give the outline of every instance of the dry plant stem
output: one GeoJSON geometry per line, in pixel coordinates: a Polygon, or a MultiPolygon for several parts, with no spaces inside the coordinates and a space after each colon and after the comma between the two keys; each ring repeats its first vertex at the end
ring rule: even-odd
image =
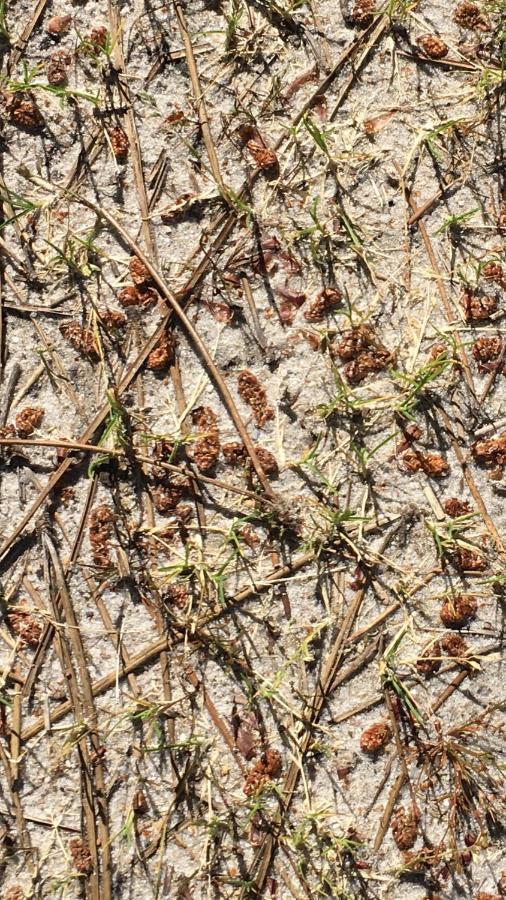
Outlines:
{"type": "MultiPolygon", "coordinates": [[[[87,896],[92,900],[99,900],[100,894],[100,879],[96,821],[94,805],[94,787],[91,775],[92,769],[88,745],[85,735],[80,735],[75,743],[78,751],[81,771],[82,795],[86,838],[93,864],[92,871],[86,883],[87,896]]],[[[55,630],[55,642],[56,650],[64,676],[67,680],[70,697],[69,710],[73,712],[75,722],[78,727],[84,722],[85,716],[76,674],[67,637],[67,629],[71,634],[72,629],[63,628],[55,630]]],[[[55,597],[61,598],[61,586],[55,590],[50,580],[48,585],[53,611],[54,620],[59,622],[65,614],[55,597]]],[[[53,546],[47,538],[44,545],[50,558],[58,559],[54,547],[52,557],[49,548],[53,546]]],[[[59,564],[57,559],[57,571],[59,572],[59,564]]],[[[45,715],[43,719],[45,726],[45,715]]]]}
{"type": "Polygon", "coordinates": [[[16,688],[14,692],[12,706],[12,714],[10,732],[10,743],[11,771],[12,779],[14,783],[19,779],[19,769],[21,742],[22,692],[16,688]]]}
{"type": "MultiPolygon", "coordinates": [[[[54,489],[73,462],[72,458],[67,458],[59,466],[28,510],[12,533],[0,548],[0,562],[36,514],[53,489],[54,489]]],[[[128,387],[147,358],[150,352],[154,348],[165,331],[170,315],[167,314],[153,334],[148,340],[138,357],[131,365],[117,388],[118,397],[128,387]]],[[[109,404],[104,404],[101,408],[81,437],[80,442],[86,443],[100,427],[106,419],[110,410],[109,404]]]]}
{"type": "Polygon", "coordinates": [[[416,212],[412,213],[407,222],[408,226],[411,226],[417,222],[439,201],[443,199],[448,192],[463,183],[463,178],[457,178],[452,181],[417,208],[416,212]]]}
{"type": "MultiPolygon", "coordinates": [[[[221,213],[211,222],[207,234],[216,235],[209,249],[205,251],[197,265],[193,265],[195,257],[199,256],[199,251],[194,251],[186,261],[184,271],[191,270],[191,276],[183,289],[177,292],[177,296],[181,299],[189,295],[199,284],[236,225],[244,219],[235,208],[221,213]]],[[[319,84],[291,121],[291,128],[295,127],[312,107],[320,95],[324,95],[335,80],[344,66],[362,46],[381,23],[385,25],[387,21],[384,16],[379,16],[361,35],[346,48],[337,61],[332,71],[319,84]]],[[[238,200],[245,200],[255,181],[261,174],[261,170],[257,169],[248,178],[237,192],[238,200]]],[[[277,152],[289,138],[290,129],[288,127],[273,146],[277,152]]]]}
{"type": "Polygon", "coordinates": [[[19,849],[24,850],[26,854],[29,870],[33,873],[34,869],[34,865],[32,857],[30,836],[26,828],[24,812],[21,804],[18,787],[13,780],[11,772],[11,763],[2,743],[0,741],[0,761],[4,770],[12,805],[14,809],[14,817],[19,836],[18,843],[19,849]]]}
{"type": "Polygon", "coordinates": [[[361,43],[365,45],[357,60],[354,60],[353,71],[346,81],[337,98],[331,113],[328,120],[333,122],[340,108],[359,74],[362,67],[367,60],[369,54],[374,46],[380,39],[388,28],[389,24],[387,17],[382,15],[375,20],[364,33],[361,43]]]}
{"type": "Polygon", "coordinates": [[[141,218],[141,230],[147,250],[153,261],[158,264],[158,257],[156,245],[151,230],[152,226],[149,216],[149,207],[144,175],[140,142],[133,109],[125,63],[122,40],[123,34],[117,0],[109,0],[109,17],[111,33],[114,37],[114,47],[113,52],[115,65],[118,73],[118,83],[120,91],[127,103],[127,110],[124,120],[125,127],[130,146],[129,150],[131,157],[141,218]]]}
{"type": "MultiPolygon", "coordinates": [[[[74,701],[78,700],[74,712],[78,719],[86,723],[94,758],[93,764],[88,753],[86,737],[82,739],[86,750],[85,762],[87,786],[92,792],[88,798],[90,819],[93,815],[93,832],[95,828],[95,813],[93,799],[96,803],[98,820],[97,827],[101,859],[101,883],[98,870],[90,875],[90,881],[93,885],[96,877],[100,899],[109,900],[112,896],[110,839],[108,823],[108,809],[106,796],[104,768],[100,753],[101,745],[98,729],[98,724],[91,682],[86,662],[85,652],[80,630],[66,583],[62,565],[54,545],[48,534],[44,533],[43,538],[54,572],[69,639],[79,672],[80,690],[76,680],[74,701]],[[95,774],[95,786],[91,773],[95,774]],[[83,701],[79,700],[82,692],[83,701]]],[[[97,853],[96,848],[90,848],[93,855],[97,853]]],[[[72,663],[68,654],[68,662],[72,663]]]]}
{"type": "Polygon", "coordinates": [[[498,531],[486,507],[482,496],[475,482],[461,447],[454,433],[449,417],[443,407],[439,406],[438,409],[451,442],[452,448],[462,469],[463,475],[471,494],[476,503],[485,524],[490,534],[494,544],[503,561],[506,560],[506,550],[498,531]]]}
{"type": "Polygon", "coordinates": [[[92,131],[76,161],[74,165],[71,169],[66,182],[66,187],[69,191],[73,186],[78,187],[82,181],[86,172],[90,170],[91,167],[102,151],[103,139],[103,130],[96,126],[92,131]]]}
{"type": "Polygon", "coordinates": [[[256,306],[254,300],[250,284],[246,277],[241,277],[241,285],[252,317],[254,333],[257,341],[261,349],[266,350],[267,342],[261,326],[256,306]]]}
{"type": "MultiPolygon", "coordinates": [[[[443,305],[448,323],[451,325],[454,320],[454,315],[446,289],[443,277],[437,261],[435,253],[425,225],[418,217],[416,220],[424,244],[435,276],[438,289],[443,305]]],[[[477,403],[477,398],[472,377],[468,359],[459,334],[455,329],[453,332],[465,380],[472,398],[477,403]]],[[[397,167],[401,179],[401,183],[408,203],[412,211],[412,215],[416,217],[419,211],[412,197],[405,184],[401,173],[399,167],[397,167]]]]}
{"type": "Polygon", "coordinates": [[[173,0],[174,7],[178,24],[185,51],[192,87],[193,96],[212,173],[221,195],[226,199],[226,190],[221,176],[219,164],[210,128],[208,115],[205,103],[192,43],[189,35],[186,17],[180,0],[173,0]]]}
{"type": "MultiPolygon", "coordinates": [[[[10,777],[9,781],[12,800],[14,808],[16,821],[19,834],[22,839],[24,848],[31,848],[30,836],[25,823],[26,818],[22,805],[20,791],[22,785],[20,767],[22,761],[21,750],[22,710],[22,692],[20,687],[16,687],[13,695],[10,731],[10,777]]],[[[33,873],[34,867],[31,853],[28,858],[29,869],[33,873]]],[[[8,775],[8,769],[5,774],[8,775]]]]}
{"type": "MultiPolygon", "coordinates": [[[[401,790],[407,779],[407,770],[403,767],[392,786],[385,808],[380,820],[373,847],[375,852],[379,850],[386,834],[393,810],[396,804],[401,790]]],[[[470,673],[467,669],[458,673],[454,680],[439,696],[431,705],[429,714],[433,714],[442,707],[449,698],[460,686],[470,673]]],[[[394,757],[392,757],[388,766],[386,776],[388,776],[394,757]]],[[[386,777],[383,782],[386,783],[386,777]]]]}
{"type": "Polygon", "coordinates": [[[20,388],[12,402],[12,406],[17,406],[24,398],[28,394],[30,390],[47,371],[43,363],[34,369],[28,379],[20,388]]]}
{"type": "Polygon", "coordinates": [[[21,372],[21,367],[17,362],[13,367],[6,386],[3,400],[2,409],[0,412],[0,426],[5,426],[10,410],[14,394],[21,372]]]}
{"type": "Polygon", "coordinates": [[[0,384],[3,379],[3,372],[5,360],[5,324],[4,317],[5,313],[4,290],[4,280],[5,282],[3,261],[0,261],[0,384]]]}
{"type": "Polygon", "coordinates": [[[201,692],[204,704],[213,723],[221,735],[232,754],[234,761],[243,773],[247,770],[242,762],[236,750],[235,742],[230,730],[220,715],[203,682],[200,680],[191,666],[187,666],[186,671],[186,675],[193,687],[201,692]]]}
{"type": "MultiPolygon", "coordinates": [[[[134,452],[136,460],[146,465],[155,465],[172,472],[184,475],[196,481],[223,489],[263,504],[270,503],[267,499],[229,483],[197,473],[185,467],[159,461],[155,461],[150,457],[134,452]]],[[[127,452],[119,448],[105,448],[99,445],[69,441],[58,440],[5,438],[0,438],[0,446],[31,446],[65,448],[71,450],[118,457],[127,457],[127,452]]]]}
{"type": "Polygon", "coordinates": [[[3,251],[2,256],[9,258],[12,264],[15,268],[20,269],[23,273],[24,269],[24,263],[19,258],[10,248],[0,236],[0,251],[3,251]]]}
{"type": "MultiPolygon", "coordinates": [[[[202,617],[201,621],[197,622],[196,629],[200,629],[213,622],[217,621],[238,605],[253,597],[257,597],[259,592],[270,587],[280,580],[290,576],[314,560],[315,553],[308,553],[298,557],[290,564],[275,570],[254,585],[243,589],[236,593],[225,609],[202,617]]],[[[164,637],[149,645],[140,653],[132,656],[128,664],[115,670],[97,681],[92,686],[93,697],[103,693],[115,685],[117,679],[122,678],[159,656],[162,651],[169,650],[176,644],[192,636],[184,635],[178,638],[164,637]]],[[[45,727],[45,721],[42,715],[36,722],[26,728],[21,735],[24,742],[37,735],[45,727]]],[[[50,721],[52,725],[60,720],[72,710],[72,705],[68,700],[57,706],[50,715],[50,721]]]]}
{"type": "Polygon", "coordinates": [[[382,703],[383,699],[383,694],[377,694],[364,701],[360,704],[336,716],[332,716],[332,724],[339,724],[349,719],[382,703]]]}
{"type": "Polygon", "coordinates": [[[0,172],[0,199],[4,214],[6,219],[12,220],[15,231],[22,247],[25,253],[25,266],[30,276],[34,275],[30,259],[26,250],[26,241],[20,224],[9,199],[10,195],[2,174],[0,172]]]}
{"type": "Polygon", "coordinates": [[[469,669],[465,669],[459,672],[455,678],[431,705],[430,709],[430,713],[433,714],[438,711],[449,698],[461,685],[469,675],[469,669]]]}
{"type": "MultiPolygon", "coordinates": [[[[29,698],[47,651],[52,639],[54,631],[53,625],[48,623],[45,627],[41,639],[34,655],[30,669],[23,688],[23,696],[29,698]]],[[[94,498],[95,489],[93,481],[90,485],[82,514],[80,518],[77,530],[65,571],[69,570],[73,564],[78,558],[90,509],[94,498]]]]}
{"type": "Polygon", "coordinates": [[[49,0],[38,0],[31,17],[23,29],[14,48],[10,53],[8,57],[7,69],[10,74],[22,57],[26,48],[28,42],[33,31],[37,25],[44,12],[49,0]]]}
{"type": "Polygon", "coordinates": [[[395,781],[390,791],[389,796],[379,823],[373,846],[374,852],[378,852],[380,848],[388,828],[392,814],[402,788],[406,780],[406,775],[405,771],[401,771],[397,776],[395,781]]]}
{"type": "MultiPolygon", "coordinates": [[[[164,701],[171,702],[173,696],[170,675],[170,668],[168,654],[164,649],[159,656],[164,701]]],[[[155,591],[156,603],[156,609],[149,604],[149,611],[155,623],[161,637],[165,634],[163,617],[160,610],[161,605],[159,594],[155,591]]],[[[154,528],[155,524],[154,510],[151,496],[147,490],[143,490],[142,494],[147,523],[150,530],[154,528]]],[[[140,373],[136,383],[139,408],[144,409],[145,398],[142,377],[140,373]]],[[[170,742],[175,744],[175,728],[173,720],[169,719],[168,725],[170,742]]],[[[128,664],[129,657],[127,653],[122,658],[123,664],[128,664]]],[[[136,676],[132,673],[127,677],[136,684],[136,676]]],[[[171,762],[177,776],[173,755],[171,754],[171,762]]],[[[141,422],[145,423],[142,417],[141,422]]]]}
{"type": "MultiPolygon", "coordinates": [[[[57,823],[46,817],[36,815],[32,813],[27,815],[24,817],[27,822],[32,822],[36,824],[44,825],[50,828],[58,827],[58,829],[76,834],[80,834],[82,829],[65,821],[58,820],[57,823]]],[[[0,806],[0,815],[11,815],[10,811],[5,807],[0,806]]],[[[30,861],[32,856],[27,856],[30,861]]]]}
{"type": "MultiPolygon", "coordinates": [[[[280,825],[290,806],[301,774],[300,768],[312,739],[312,732],[327,699],[337,681],[336,677],[346,651],[346,645],[359,612],[369,585],[367,583],[355,593],[323,666],[312,702],[308,707],[304,717],[307,721],[306,730],[300,740],[298,751],[301,762],[294,760],[290,765],[282,787],[283,804],[277,816],[272,832],[268,834],[256,853],[250,871],[253,887],[243,887],[239,896],[243,900],[247,897],[260,897],[276,850],[280,825]]],[[[402,526],[404,520],[402,517],[383,538],[378,553],[383,553],[402,526]]]]}
{"type": "Polygon", "coordinates": [[[239,414],[232,397],[224,380],[217,368],[203,341],[176,298],[159,273],[142,252],[137,244],[114,217],[104,209],[88,200],[72,193],[73,198],[94,211],[106,220],[123,239],[144,264],[148,270],[152,278],[176,315],[205,364],[209,374],[220,394],[240,437],[249,455],[257,476],[267,497],[274,500],[275,494],[260,464],[252,441],[239,414]]]}

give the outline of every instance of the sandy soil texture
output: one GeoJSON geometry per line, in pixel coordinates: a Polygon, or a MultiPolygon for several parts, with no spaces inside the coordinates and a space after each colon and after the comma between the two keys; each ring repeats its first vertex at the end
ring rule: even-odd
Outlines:
{"type": "Polygon", "coordinates": [[[506,399],[505,125],[506,8],[503,1],[331,0],[0,0],[1,85],[0,379],[0,899],[236,900],[324,898],[387,900],[493,900],[506,895],[504,666],[506,399]]]}

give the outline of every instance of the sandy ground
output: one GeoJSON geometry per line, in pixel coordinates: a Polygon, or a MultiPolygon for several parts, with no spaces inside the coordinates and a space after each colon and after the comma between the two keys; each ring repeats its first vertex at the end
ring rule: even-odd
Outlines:
{"type": "Polygon", "coordinates": [[[504,343],[506,198],[503,139],[505,9],[502,0],[486,4],[390,1],[387,6],[230,0],[186,4],[8,1],[0,6],[2,45],[1,415],[0,558],[2,585],[0,736],[1,898],[152,898],[497,898],[506,894],[503,647],[506,428],[504,343]]]}

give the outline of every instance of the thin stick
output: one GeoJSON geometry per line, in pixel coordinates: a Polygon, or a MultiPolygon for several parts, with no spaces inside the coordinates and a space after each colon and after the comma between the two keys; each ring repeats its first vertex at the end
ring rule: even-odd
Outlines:
{"type": "MultiPolygon", "coordinates": [[[[416,219],[420,233],[436,279],[437,286],[443,305],[448,323],[451,325],[454,319],[454,315],[446,289],[443,277],[436,258],[434,250],[425,225],[417,215],[419,211],[412,197],[404,183],[402,175],[399,168],[397,166],[401,179],[406,199],[416,219]]],[[[456,330],[454,330],[455,341],[465,380],[473,400],[477,402],[477,398],[472,377],[468,359],[462,342],[460,336],[456,330]]]]}
{"type": "Polygon", "coordinates": [[[174,7],[179,28],[185,51],[191,81],[194,100],[212,173],[221,194],[226,198],[226,190],[222,179],[218,160],[209,123],[209,119],[205,103],[193,47],[189,34],[187,21],[180,0],[173,0],[174,7]]]}
{"type": "MultiPolygon", "coordinates": [[[[107,456],[122,457],[132,455],[121,448],[105,448],[104,446],[65,440],[9,438],[0,438],[0,446],[34,446],[43,447],[66,448],[70,450],[86,452],[107,456]]],[[[138,453],[134,449],[133,454],[138,461],[150,465],[155,465],[178,474],[184,475],[197,481],[217,487],[259,502],[269,504],[271,501],[254,493],[227,482],[207,476],[180,465],[176,465],[157,460],[138,453]]]]}
{"type": "MultiPolygon", "coordinates": [[[[88,725],[90,742],[95,757],[88,776],[92,787],[91,772],[95,775],[96,787],[94,791],[98,815],[97,827],[102,865],[101,868],[100,899],[109,900],[112,896],[112,880],[110,838],[108,823],[108,808],[105,784],[105,772],[100,752],[101,744],[98,728],[98,723],[91,682],[88,671],[82,637],[69,592],[66,583],[62,565],[54,545],[48,534],[44,533],[43,537],[55,574],[69,638],[77,664],[83,700],[79,707],[88,725]]],[[[88,801],[95,816],[91,796],[88,801]]]]}
{"type": "MultiPolygon", "coordinates": [[[[72,458],[66,458],[50,478],[33,503],[29,508],[18,525],[0,548],[0,562],[27,526],[51,492],[56,486],[73,462],[72,458]]],[[[169,317],[168,313],[153,334],[148,340],[139,355],[129,368],[117,389],[118,396],[128,387],[154,347],[165,332],[169,317]]],[[[109,412],[109,404],[104,404],[80,438],[80,442],[87,442],[103,423],[109,412]]]]}
{"type": "MultiPolygon", "coordinates": [[[[159,272],[148,259],[134,240],[113,215],[103,208],[81,196],[71,192],[70,196],[78,202],[90,209],[106,220],[145,265],[152,279],[168,302],[207,367],[209,374],[221,396],[225,405],[250,458],[258,478],[266,495],[271,499],[275,499],[275,494],[264,472],[257,455],[254,444],[244,424],[231,395],[225,381],[218,370],[203,340],[159,272]]],[[[26,175],[29,179],[47,188],[49,184],[42,179],[26,175]]],[[[60,190],[65,193],[65,188],[58,186],[60,190]]]]}

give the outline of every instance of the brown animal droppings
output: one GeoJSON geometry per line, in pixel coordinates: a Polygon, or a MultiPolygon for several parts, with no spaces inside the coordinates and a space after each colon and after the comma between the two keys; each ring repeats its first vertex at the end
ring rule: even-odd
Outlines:
{"type": "MultiPolygon", "coordinates": [[[[160,463],[175,463],[176,459],[175,445],[169,440],[161,439],[154,444],[152,455],[154,460],[160,463]]],[[[161,482],[168,482],[171,478],[171,474],[168,469],[161,465],[155,464],[151,466],[150,473],[154,481],[161,482]]]]}
{"type": "Polygon", "coordinates": [[[70,29],[72,21],[72,15],[59,16],[57,15],[49,19],[46,26],[47,33],[52,36],[58,36],[67,33],[70,29]]]}
{"type": "Polygon", "coordinates": [[[413,422],[406,425],[402,425],[402,440],[396,444],[396,453],[399,454],[410,448],[412,444],[420,439],[423,433],[421,428],[415,423],[413,422]]]}
{"type": "Polygon", "coordinates": [[[129,270],[132,280],[136,286],[147,284],[152,281],[151,275],[148,269],[142,260],[138,257],[134,255],[129,259],[129,270]]]}
{"type": "MultiPolygon", "coordinates": [[[[222,451],[226,461],[229,465],[244,467],[248,464],[249,459],[245,446],[239,442],[231,442],[223,445],[222,451]]],[[[259,462],[265,474],[271,477],[277,477],[279,473],[278,463],[272,453],[261,446],[253,445],[259,462]]]]}
{"type": "Polygon", "coordinates": [[[160,514],[165,515],[172,513],[176,508],[183,497],[189,486],[188,479],[176,477],[175,479],[171,479],[168,484],[159,486],[152,491],[152,497],[155,508],[160,514]]]}
{"type": "Polygon", "coordinates": [[[44,411],[42,408],[34,407],[27,407],[18,413],[15,420],[17,433],[21,437],[27,437],[32,434],[34,430],[38,428],[41,423],[44,416],[44,411]]]}
{"type": "Polygon", "coordinates": [[[506,290],[506,277],[503,268],[499,263],[492,261],[484,266],[482,273],[485,279],[497,283],[506,290]]]}
{"type": "Polygon", "coordinates": [[[135,814],[141,816],[146,814],[149,808],[149,806],[145,794],[140,790],[136,792],[132,800],[132,809],[135,814]]]}
{"type": "Polygon", "coordinates": [[[246,796],[250,796],[259,792],[270,781],[275,778],[280,774],[282,761],[281,754],[276,749],[267,749],[260,758],[248,772],[243,789],[246,796]]]}
{"type": "Polygon", "coordinates": [[[441,642],[441,645],[444,651],[451,657],[459,657],[464,658],[469,655],[469,648],[465,640],[460,635],[454,634],[449,634],[444,636],[441,642]]]}
{"type": "Polygon", "coordinates": [[[227,463],[234,466],[245,466],[247,462],[247,451],[243,444],[239,442],[231,442],[223,445],[222,450],[224,456],[227,463]]]}
{"type": "Polygon", "coordinates": [[[129,148],[129,141],[127,136],[123,129],[119,126],[116,126],[108,131],[108,133],[112,148],[116,159],[121,159],[127,156],[129,148]]]}
{"type": "Polygon", "coordinates": [[[33,129],[38,128],[43,125],[44,121],[43,117],[35,102],[33,95],[29,92],[17,92],[9,98],[6,104],[6,109],[11,123],[24,128],[33,129]]]}
{"type": "Polygon", "coordinates": [[[388,350],[376,338],[372,329],[366,326],[361,326],[347,332],[339,344],[330,348],[331,355],[336,355],[342,360],[348,363],[344,369],[344,374],[351,383],[357,384],[366,378],[368,374],[385,369],[393,357],[388,350]]]}
{"type": "Polygon", "coordinates": [[[98,352],[93,331],[81,327],[78,322],[72,322],[61,324],[59,330],[62,335],[71,345],[74,349],[83,355],[95,360],[99,358],[98,352]]]}
{"type": "Polygon", "coordinates": [[[448,498],[443,505],[444,510],[447,515],[453,518],[455,518],[466,515],[471,514],[473,510],[470,504],[466,501],[462,501],[456,498],[448,498]]]}
{"type": "Polygon", "coordinates": [[[298,310],[304,302],[306,298],[306,293],[293,291],[285,287],[279,287],[276,292],[283,298],[278,309],[281,322],[285,325],[292,325],[298,310]]]}
{"type": "Polygon", "coordinates": [[[360,738],[360,747],[363,752],[370,753],[376,753],[382,750],[391,738],[391,728],[386,722],[380,722],[374,724],[366,729],[362,734],[360,738]]]}
{"type": "Polygon", "coordinates": [[[425,650],[418,659],[416,663],[416,667],[418,672],[425,677],[429,677],[434,674],[440,669],[441,663],[441,645],[436,641],[425,650]]]}
{"type": "Polygon", "coordinates": [[[208,472],[214,469],[217,462],[220,450],[220,441],[216,415],[210,407],[202,406],[193,410],[192,415],[192,422],[196,425],[203,434],[195,444],[192,452],[193,459],[199,470],[203,472],[208,472]]]}
{"type": "Polygon", "coordinates": [[[394,840],[398,848],[402,851],[410,850],[414,845],[416,841],[418,828],[419,815],[414,809],[406,813],[403,807],[399,807],[394,813],[391,820],[391,829],[394,840]]]}
{"type": "Polygon", "coordinates": [[[256,454],[261,467],[265,475],[274,478],[278,476],[279,470],[277,462],[274,456],[267,450],[259,446],[255,445],[256,454]]]}
{"type": "Polygon", "coordinates": [[[489,467],[492,466],[504,466],[506,462],[506,432],[495,438],[477,441],[472,445],[471,450],[474,457],[479,464],[489,467]]]}
{"type": "Polygon", "coordinates": [[[370,346],[369,330],[364,327],[360,327],[351,330],[346,333],[341,341],[333,350],[339,357],[342,361],[348,361],[358,358],[356,357],[370,346]]]}
{"type": "Polygon", "coordinates": [[[420,36],[417,40],[418,45],[427,56],[433,59],[440,59],[445,57],[448,53],[449,49],[446,43],[438,37],[430,34],[420,36]]]}
{"type": "Polygon", "coordinates": [[[93,509],[91,516],[89,531],[89,536],[93,561],[97,566],[104,567],[109,566],[110,560],[109,541],[112,533],[115,516],[112,511],[105,503],[93,509]]]}
{"type": "Polygon", "coordinates": [[[162,597],[163,601],[168,607],[175,606],[179,609],[184,609],[187,605],[189,597],[187,588],[183,585],[177,584],[170,584],[164,591],[162,597]]]}
{"type": "Polygon", "coordinates": [[[463,293],[461,300],[464,310],[465,317],[467,322],[475,322],[487,319],[498,309],[498,298],[474,294],[467,288],[463,293]]]}
{"type": "Polygon", "coordinates": [[[305,320],[311,322],[320,322],[331,312],[339,306],[342,300],[342,294],[337,288],[325,288],[318,294],[316,299],[304,313],[305,320]]]}
{"type": "Polygon", "coordinates": [[[85,841],[79,838],[74,838],[69,841],[69,845],[68,846],[74,867],[80,874],[89,875],[93,870],[93,863],[90,851],[89,846],[85,841]]]}
{"type": "Polygon", "coordinates": [[[155,304],[159,300],[159,295],[155,288],[148,284],[142,284],[137,287],[134,285],[127,285],[118,293],[117,298],[120,303],[125,307],[136,306],[146,308],[155,304]]]}
{"type": "Polygon", "coordinates": [[[114,310],[104,310],[99,313],[100,318],[100,322],[106,331],[113,330],[119,330],[125,327],[127,322],[126,317],[121,312],[114,310]]]}
{"type": "Polygon", "coordinates": [[[440,610],[440,616],[441,620],[446,627],[457,628],[461,628],[475,618],[477,610],[477,600],[473,595],[465,594],[460,594],[445,600],[440,610]]]}
{"type": "Polygon", "coordinates": [[[238,390],[242,399],[251,407],[256,424],[261,428],[269,420],[274,417],[274,411],[272,407],[268,405],[266,392],[254,374],[244,369],[238,376],[238,390]]]}
{"type": "Polygon", "coordinates": [[[108,29],[104,25],[100,25],[93,28],[92,29],[87,39],[89,43],[99,47],[105,48],[106,47],[109,35],[108,29]]]}
{"type": "Polygon", "coordinates": [[[54,86],[63,86],[67,84],[67,71],[65,57],[63,54],[57,53],[52,56],[47,68],[47,75],[48,83],[54,86]]]}
{"type": "Polygon", "coordinates": [[[475,551],[468,549],[469,548],[458,547],[453,556],[453,561],[457,568],[458,568],[469,573],[480,572],[487,566],[486,558],[475,551]]]}
{"type": "Polygon", "coordinates": [[[449,472],[449,467],[447,461],[439,453],[424,453],[410,448],[402,457],[402,462],[406,470],[411,473],[421,470],[425,472],[428,476],[437,478],[446,476],[449,472]]]}
{"type": "Polygon", "coordinates": [[[247,142],[248,150],[259,168],[264,170],[271,169],[278,165],[278,159],[275,151],[260,143],[256,139],[252,139],[247,142]]]}
{"type": "Polygon", "coordinates": [[[431,348],[429,354],[429,360],[432,361],[440,360],[442,358],[447,358],[448,354],[448,347],[444,343],[440,342],[436,342],[431,348]]]}
{"type": "Polygon", "coordinates": [[[136,288],[134,285],[127,285],[118,293],[117,298],[120,303],[124,306],[134,306],[140,304],[140,298],[136,288]]]}
{"type": "Polygon", "coordinates": [[[34,619],[32,614],[25,604],[23,603],[16,608],[10,609],[7,615],[7,620],[14,633],[20,638],[21,643],[34,648],[38,646],[42,632],[42,626],[34,619]]]}
{"type": "Polygon", "coordinates": [[[498,361],[503,349],[503,343],[501,338],[497,335],[490,337],[482,336],[475,341],[472,350],[473,357],[478,364],[478,368],[480,372],[490,372],[500,368],[503,372],[506,364],[498,361]]]}
{"type": "Polygon", "coordinates": [[[176,339],[174,333],[166,330],[160,338],[156,345],[147,357],[146,365],[148,369],[155,371],[167,370],[174,360],[176,345],[176,339]]]}
{"type": "Polygon", "coordinates": [[[21,886],[17,885],[9,885],[5,890],[2,895],[2,900],[25,900],[26,896],[25,892],[21,886]]]}
{"type": "Polygon", "coordinates": [[[372,22],[375,12],[375,4],[374,0],[357,0],[354,5],[348,17],[349,24],[361,28],[365,28],[372,22]]]}
{"type": "Polygon", "coordinates": [[[461,26],[465,28],[485,32],[490,30],[490,24],[478,6],[469,0],[463,0],[456,8],[454,14],[454,20],[461,26]]]}
{"type": "Polygon", "coordinates": [[[210,407],[201,406],[194,409],[192,413],[192,422],[200,428],[204,430],[209,430],[216,429],[217,423],[216,415],[210,407]]]}

